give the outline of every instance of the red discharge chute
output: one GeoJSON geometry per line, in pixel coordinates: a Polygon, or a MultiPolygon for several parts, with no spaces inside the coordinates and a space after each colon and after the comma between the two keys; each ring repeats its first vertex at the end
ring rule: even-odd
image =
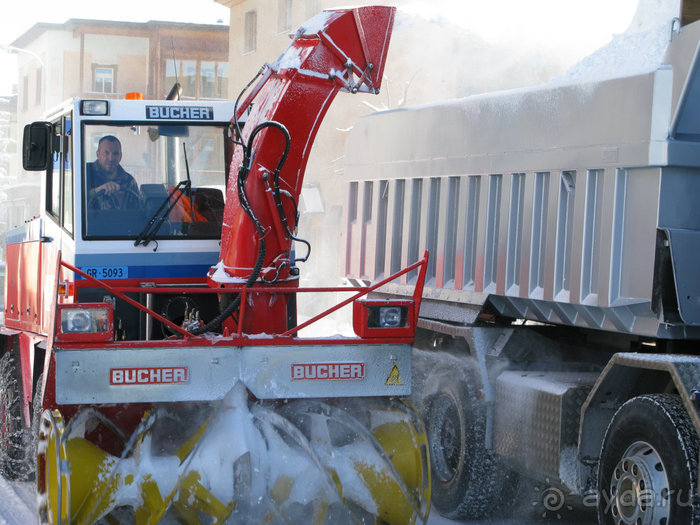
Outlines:
{"type": "MultiPolygon", "coordinates": [[[[297,280],[290,273],[291,236],[296,224],[295,209],[301,190],[305,168],[315,135],[325,114],[338,91],[378,93],[380,86],[394,19],[395,7],[362,7],[353,9],[326,11],[313,18],[297,31],[291,44],[275,63],[267,66],[261,79],[238,109],[237,118],[249,111],[241,138],[248,148],[236,147],[231,164],[222,234],[220,261],[229,277],[247,280],[262,257],[262,269],[258,281],[272,281],[288,286],[297,280]],[[260,254],[261,238],[264,238],[265,252],[260,254]]],[[[243,331],[247,333],[283,333],[287,327],[287,297],[250,293],[243,331]]],[[[225,287],[227,283],[213,280],[213,285],[225,287]]]]}

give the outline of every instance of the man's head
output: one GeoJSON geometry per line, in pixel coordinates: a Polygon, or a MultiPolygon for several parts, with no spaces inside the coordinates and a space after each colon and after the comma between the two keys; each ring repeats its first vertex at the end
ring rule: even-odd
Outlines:
{"type": "Polygon", "coordinates": [[[98,164],[103,172],[110,178],[116,177],[117,173],[117,169],[122,157],[121,146],[121,142],[114,136],[108,135],[100,138],[96,155],[98,164]]]}

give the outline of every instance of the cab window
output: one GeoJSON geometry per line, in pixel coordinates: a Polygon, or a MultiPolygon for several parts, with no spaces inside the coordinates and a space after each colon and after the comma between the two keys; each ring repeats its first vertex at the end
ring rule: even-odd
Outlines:
{"type": "Polygon", "coordinates": [[[159,239],[220,238],[225,196],[225,127],[221,125],[123,125],[86,123],[83,132],[83,189],[85,217],[85,238],[98,239],[106,238],[131,239],[144,243],[159,239]]]}
{"type": "Polygon", "coordinates": [[[73,218],[74,180],[72,166],[72,137],[71,120],[66,118],[65,125],[66,132],[63,138],[63,181],[62,204],[62,225],[68,232],[73,233],[73,218]]]}
{"type": "Polygon", "coordinates": [[[52,217],[58,222],[60,219],[60,205],[61,183],[61,159],[60,142],[62,133],[61,124],[61,120],[53,124],[54,131],[52,141],[52,157],[53,159],[51,171],[48,175],[47,198],[47,210],[52,217]]]}
{"type": "Polygon", "coordinates": [[[66,115],[53,122],[52,161],[50,168],[47,173],[46,211],[59,224],[71,234],[73,230],[73,177],[71,156],[72,146],[72,131],[70,115],[66,115]]]}

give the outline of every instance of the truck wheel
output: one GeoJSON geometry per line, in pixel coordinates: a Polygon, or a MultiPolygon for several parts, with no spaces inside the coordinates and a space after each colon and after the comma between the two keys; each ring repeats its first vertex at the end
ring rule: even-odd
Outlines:
{"type": "Polygon", "coordinates": [[[472,519],[489,516],[497,509],[500,496],[507,485],[512,484],[511,475],[499,466],[493,454],[485,447],[486,419],[486,406],[477,397],[477,387],[473,378],[474,374],[457,366],[438,365],[430,374],[426,382],[421,412],[425,422],[429,445],[432,481],[432,503],[443,516],[452,519],[472,519]]]}
{"type": "Polygon", "coordinates": [[[31,477],[31,470],[30,459],[27,455],[28,446],[31,441],[31,432],[24,427],[22,420],[22,408],[18,372],[12,355],[8,352],[0,360],[0,474],[8,480],[17,480],[28,481],[31,477]]]}
{"type": "Polygon", "coordinates": [[[626,525],[631,524],[639,525],[693,523],[693,512],[697,505],[698,436],[679,397],[671,394],[651,394],[636,397],[628,401],[618,409],[607,429],[602,448],[598,472],[598,515],[600,524],[626,525]]]}

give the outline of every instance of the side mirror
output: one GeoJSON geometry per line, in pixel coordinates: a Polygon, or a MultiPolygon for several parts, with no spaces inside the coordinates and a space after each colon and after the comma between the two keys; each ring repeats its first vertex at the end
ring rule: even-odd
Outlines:
{"type": "Polygon", "coordinates": [[[35,122],[25,126],[23,136],[23,168],[28,171],[42,171],[48,169],[52,162],[52,137],[53,129],[51,123],[47,122],[35,122]]]}

